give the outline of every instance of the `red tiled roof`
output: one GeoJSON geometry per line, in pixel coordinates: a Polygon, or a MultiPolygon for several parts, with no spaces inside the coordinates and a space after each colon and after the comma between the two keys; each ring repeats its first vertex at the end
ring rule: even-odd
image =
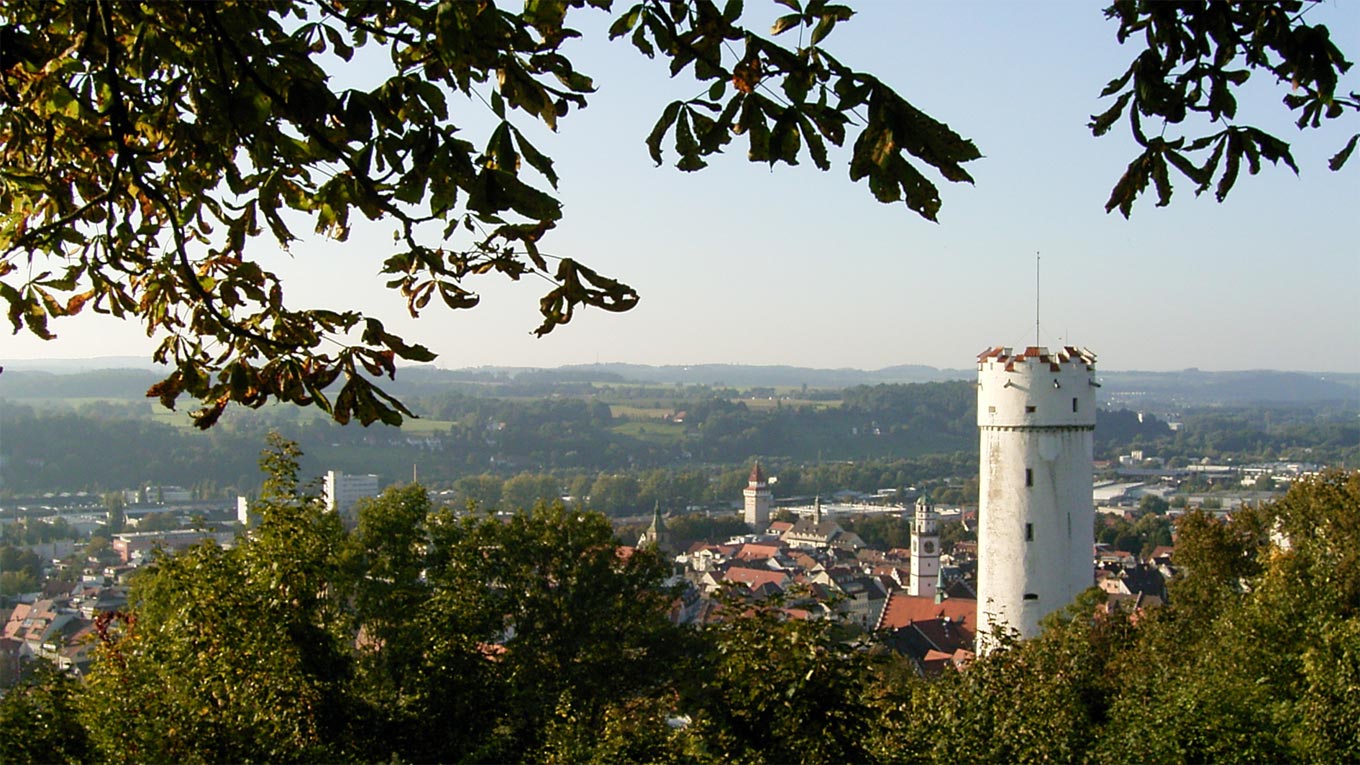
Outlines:
{"type": "Polygon", "coordinates": [[[1149,557],[1153,560],[1164,557],[1170,557],[1174,555],[1175,550],[1174,546],[1159,545],[1153,549],[1149,557]]]}
{"type": "Polygon", "coordinates": [[[777,556],[781,552],[782,546],[777,544],[767,544],[747,543],[736,553],[735,558],[739,560],[762,560],[777,556]]]}
{"type": "Polygon", "coordinates": [[[899,629],[917,621],[924,621],[947,617],[953,622],[959,623],[970,632],[975,632],[977,624],[977,600],[961,598],[947,598],[936,604],[934,597],[912,596],[901,590],[890,593],[877,626],[881,630],[899,629]]]}
{"type": "Polygon", "coordinates": [[[686,553],[692,555],[704,551],[709,551],[724,557],[729,557],[739,548],[735,545],[720,545],[699,541],[691,544],[686,553]]]}
{"type": "Polygon", "coordinates": [[[922,658],[920,662],[923,674],[928,677],[935,677],[941,674],[953,665],[951,654],[931,649],[922,658]]]}
{"type": "Polygon", "coordinates": [[[33,607],[29,604],[21,603],[16,605],[10,616],[9,621],[5,624],[3,635],[6,637],[13,637],[21,631],[23,627],[23,623],[30,615],[33,607]]]}
{"type": "Polygon", "coordinates": [[[789,579],[785,573],[777,571],[748,568],[733,566],[724,573],[723,581],[741,584],[753,588],[766,584],[773,584],[782,588],[789,579]]]}

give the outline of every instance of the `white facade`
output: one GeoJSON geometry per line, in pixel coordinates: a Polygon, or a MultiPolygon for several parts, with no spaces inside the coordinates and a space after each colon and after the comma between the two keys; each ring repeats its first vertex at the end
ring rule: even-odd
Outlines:
{"type": "Polygon", "coordinates": [[[346,474],[333,470],[327,472],[324,478],[323,489],[327,511],[337,512],[343,516],[351,516],[355,505],[360,499],[377,496],[379,492],[378,487],[378,476],[374,474],[356,475],[346,474]]]}
{"type": "Polygon", "coordinates": [[[1016,630],[1023,639],[1038,635],[1041,617],[1068,606],[1079,593],[1093,585],[1092,542],[1093,538],[1092,463],[1095,420],[1095,355],[1088,350],[1066,347],[1053,354],[1043,347],[1030,347],[1017,354],[1009,348],[994,348],[978,356],[978,423],[980,431],[979,567],[978,572],[979,650],[995,645],[994,630],[1016,630]]]}
{"type": "Polygon", "coordinates": [[[908,595],[922,597],[934,597],[936,593],[940,562],[939,540],[937,526],[938,518],[932,505],[927,502],[925,497],[920,497],[916,503],[911,535],[910,579],[908,589],[908,595]]]}
{"type": "Polygon", "coordinates": [[[743,491],[744,503],[744,520],[756,533],[762,533],[769,528],[773,499],[766,477],[757,460],[749,476],[747,488],[743,491]]]}

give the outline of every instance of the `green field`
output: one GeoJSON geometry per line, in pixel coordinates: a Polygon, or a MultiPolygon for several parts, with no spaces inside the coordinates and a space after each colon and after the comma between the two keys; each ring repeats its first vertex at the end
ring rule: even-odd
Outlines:
{"type": "Polygon", "coordinates": [[[436,434],[441,435],[446,435],[453,424],[453,421],[421,418],[417,419],[408,417],[404,419],[403,423],[400,429],[403,434],[416,436],[436,434]]]}
{"type": "Polygon", "coordinates": [[[833,408],[838,408],[841,404],[841,400],[827,401],[819,401],[791,398],[774,398],[761,397],[757,398],[745,398],[731,399],[735,402],[744,403],[751,411],[762,411],[774,409],[780,407],[797,409],[807,407],[817,411],[833,408]]]}
{"type": "Polygon", "coordinates": [[[631,420],[616,425],[611,428],[612,432],[646,441],[658,443],[674,443],[679,441],[684,437],[685,428],[684,424],[679,424],[657,421],[645,421],[631,420]]]}
{"type": "Polygon", "coordinates": [[[662,421],[665,416],[675,413],[676,409],[672,407],[659,407],[631,404],[610,404],[611,415],[617,419],[662,421]]]}

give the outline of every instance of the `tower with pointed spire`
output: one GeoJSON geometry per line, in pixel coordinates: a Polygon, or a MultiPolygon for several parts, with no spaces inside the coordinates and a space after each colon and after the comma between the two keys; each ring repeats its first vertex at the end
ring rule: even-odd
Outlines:
{"type": "Polygon", "coordinates": [[[911,596],[934,597],[936,593],[940,571],[940,555],[937,525],[938,517],[933,506],[923,496],[917,499],[911,531],[910,577],[908,591],[911,596]]]}
{"type": "Polygon", "coordinates": [[[663,552],[670,552],[670,536],[663,519],[658,501],[655,505],[652,519],[650,524],[639,540],[638,547],[654,547],[663,552]]]}
{"type": "Polygon", "coordinates": [[[773,495],[769,488],[767,479],[757,459],[750,474],[747,488],[743,491],[744,501],[744,520],[756,533],[762,533],[769,528],[773,501],[773,495]]]}

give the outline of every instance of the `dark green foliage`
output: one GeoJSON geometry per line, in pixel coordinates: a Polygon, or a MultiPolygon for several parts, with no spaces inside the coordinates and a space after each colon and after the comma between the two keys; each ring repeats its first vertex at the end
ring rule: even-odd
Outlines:
{"type": "Polygon", "coordinates": [[[1360,535],[1360,473],[1333,473],[1295,485],[1281,501],[1256,509],[1237,512],[1226,524],[1199,513],[1186,516],[1179,526],[1176,560],[1188,568],[1188,575],[1171,588],[1169,607],[1142,621],[1119,666],[1125,683],[1110,709],[1111,724],[1101,744],[1103,759],[1119,762],[1174,761],[1335,761],[1348,759],[1360,744],[1352,717],[1323,708],[1323,704],[1354,702],[1355,690],[1344,678],[1354,678],[1360,570],[1353,564],[1360,535]],[[1290,541],[1286,550],[1265,543],[1266,530],[1274,530],[1290,541]]]}
{"type": "Polygon", "coordinates": [[[1140,498],[1137,508],[1137,512],[1141,514],[1148,514],[1163,515],[1169,510],[1169,504],[1165,499],[1153,494],[1146,494],[1140,498]]]}
{"type": "MultiPolygon", "coordinates": [[[[52,338],[51,320],[92,310],[137,321],[166,338],[154,356],[173,370],[148,392],[169,407],[183,394],[201,402],[194,421],[209,428],[231,403],[257,408],[270,400],[317,406],[338,421],[399,423],[411,410],[373,382],[394,375],[396,359],[425,363],[435,354],[388,331],[378,319],[346,309],[298,309],[285,302],[282,281],[257,258],[259,245],[288,248],[301,221],[320,235],[342,243],[360,217],[395,227],[392,249],[377,254],[389,288],[400,293],[413,317],[435,302],[453,310],[477,305],[477,276],[542,277],[553,285],[540,300],[541,336],[587,307],[626,312],[639,301],[632,287],[540,247],[562,217],[553,158],[529,142],[518,123],[526,119],[551,129],[596,90],[592,78],[574,67],[563,44],[580,35],[567,25],[589,6],[608,12],[611,0],[531,2],[517,13],[490,4],[394,2],[338,8],[313,0],[229,4],[63,4],[17,0],[0,11],[0,121],[3,198],[13,213],[0,229],[0,292],[13,328],[52,338]],[[370,50],[392,64],[382,81],[368,89],[337,86],[344,70],[371,65],[370,50]],[[495,123],[483,137],[469,135],[457,114],[470,103],[488,109],[495,123]]],[[[656,160],[670,132],[683,170],[696,170],[735,138],[746,138],[751,162],[796,164],[803,155],[824,171],[830,167],[827,147],[854,138],[848,169],[881,202],[899,202],[932,221],[940,206],[937,190],[916,165],[930,166],[951,183],[972,181],[963,164],[981,157],[972,143],[920,111],[871,74],[853,70],[820,46],[834,26],[852,15],[850,8],[812,0],[779,29],[807,28],[809,38],[788,49],[744,26],[741,3],[644,1],[619,13],[609,35],[627,35],[642,53],[667,59],[672,77],[690,67],[707,97],[668,105],[647,141],[656,160]]]]}
{"type": "Polygon", "coordinates": [[[589,507],[609,515],[616,515],[631,511],[635,512],[641,509],[637,504],[640,488],[637,479],[630,475],[610,474],[602,474],[592,484],[589,493],[589,507]]]}
{"type": "Polygon", "coordinates": [[[0,728],[16,761],[205,762],[407,761],[412,762],[1173,762],[1348,761],[1360,753],[1360,729],[1354,719],[1360,656],[1360,473],[1333,473],[1296,484],[1282,500],[1221,519],[1195,512],[1180,519],[1175,560],[1185,573],[1172,584],[1169,605],[1130,616],[1108,608],[1095,588],[1023,644],[1001,638],[1002,648],[929,681],[918,678],[906,661],[850,642],[831,620],[806,620],[777,604],[725,603],[718,622],[700,630],[675,628],[666,618],[675,594],[662,586],[669,566],[646,549],[622,558],[608,521],[598,514],[545,505],[508,517],[434,510],[419,485],[394,487],[359,507],[358,527],[349,533],[297,482],[297,447],[276,438],[262,463],[268,473],[258,529],[230,550],[207,544],[158,560],[135,579],[129,613],[105,615],[98,623],[100,652],[83,685],[64,677],[45,676],[0,700],[0,728]]]}
{"type": "Polygon", "coordinates": [[[1169,438],[1173,433],[1166,423],[1152,416],[1124,409],[1117,410],[1101,409],[1097,413],[1095,433],[1094,431],[1096,457],[1109,459],[1117,456],[1119,450],[1126,449],[1132,443],[1147,443],[1159,438],[1169,438]]]}
{"type": "MultiPolygon", "coordinates": [[[[42,574],[42,561],[36,553],[9,543],[8,537],[4,544],[0,544],[0,595],[13,595],[23,592],[30,592],[38,589],[42,574]]],[[[8,528],[19,527],[19,523],[10,524],[8,528]]]]}
{"type": "Polygon", "coordinates": [[[1128,552],[1141,557],[1150,554],[1153,549],[1159,546],[1169,546],[1173,544],[1173,526],[1171,521],[1164,516],[1153,513],[1146,513],[1131,522],[1122,517],[1113,518],[1107,515],[1098,515],[1096,523],[1096,541],[1111,545],[1113,549],[1128,552]]]}
{"type": "Polygon", "coordinates": [[[944,433],[970,439],[976,435],[976,394],[973,385],[966,381],[894,385],[860,386],[846,389],[842,396],[843,408],[905,429],[944,433]]]}
{"type": "Polygon", "coordinates": [[[1360,718],[1353,713],[1360,700],[1360,622],[1353,617],[1346,620],[1327,620],[1317,633],[1318,640],[1306,649],[1302,657],[1305,686],[1294,713],[1296,725],[1291,737],[1292,749],[1300,758],[1320,762],[1351,762],[1360,760],[1360,718]]]}
{"type": "Polygon", "coordinates": [[[1360,425],[1356,424],[1355,402],[1343,403],[1333,406],[1270,405],[1191,407],[1180,410],[1181,427],[1174,433],[1156,418],[1145,417],[1145,422],[1137,424],[1134,412],[1099,412],[1096,434],[1098,457],[1113,458],[1131,448],[1142,448],[1148,455],[1167,459],[1232,458],[1244,462],[1282,459],[1331,464],[1350,467],[1360,462],[1360,425]]]}
{"type": "Polygon", "coordinates": [[[666,519],[667,530],[671,533],[672,544],[680,551],[687,549],[693,543],[702,541],[713,543],[721,542],[738,535],[751,532],[743,519],[734,515],[728,515],[713,517],[703,514],[692,514],[666,519]]]}
{"type": "Polygon", "coordinates": [[[427,575],[432,588],[430,610],[455,623],[457,630],[482,646],[503,645],[490,666],[504,703],[496,712],[494,737],[486,743],[509,757],[541,747],[545,727],[564,703],[586,724],[599,723],[609,704],[653,696],[667,688],[671,669],[683,665],[682,636],[664,619],[671,600],[658,584],[669,571],[658,557],[643,550],[621,561],[610,526],[601,515],[542,505],[504,521],[484,516],[455,520],[443,514],[431,530],[433,555],[427,575]]]}
{"type": "Polygon", "coordinates": [[[344,692],[353,665],[345,646],[350,630],[343,616],[349,587],[337,564],[343,532],[335,515],[324,513],[319,499],[300,493],[296,475],[296,448],[277,439],[261,463],[270,476],[255,508],[262,520],[249,541],[227,551],[207,542],[178,555],[163,557],[135,580],[130,600],[131,616],[111,619],[104,627],[102,657],[90,676],[84,706],[91,736],[103,759],[130,762],[333,761],[345,750],[347,702],[344,692]]]}
{"type": "Polygon", "coordinates": [[[620,711],[636,706],[660,710],[694,639],[665,620],[672,596],[660,584],[669,569],[646,550],[621,559],[609,524],[601,515],[543,505],[505,520],[486,515],[457,516],[432,509],[423,486],[394,487],[358,507],[358,528],[348,534],[297,481],[297,447],[276,438],[261,464],[269,475],[256,507],[262,519],[250,537],[227,551],[209,543],[159,560],[135,581],[130,616],[111,619],[102,631],[106,643],[82,697],[83,719],[103,760],[165,762],[398,760],[424,762],[537,760],[586,730],[625,724],[620,711]],[[578,727],[569,733],[559,727],[566,709],[578,727]]]}
{"type": "Polygon", "coordinates": [[[83,489],[122,489],[141,484],[189,484],[207,478],[227,485],[248,480],[252,487],[258,480],[254,462],[263,433],[218,428],[202,439],[168,425],[137,418],[64,412],[39,412],[5,403],[4,435],[8,463],[3,468],[4,488],[15,493],[83,489]],[[72,487],[73,476],[79,476],[80,484],[72,487]]]}
{"type": "MultiPolygon", "coordinates": [[[[866,515],[843,520],[841,524],[845,529],[858,535],[868,547],[881,550],[897,548],[905,549],[910,547],[911,522],[899,513],[866,515]]],[[[950,549],[942,544],[942,549],[950,549]]]]}
{"type": "Polygon", "coordinates": [[[738,613],[746,607],[732,602],[726,619],[705,631],[710,646],[697,696],[684,705],[694,718],[691,733],[703,753],[699,759],[714,762],[779,763],[867,762],[873,714],[864,691],[870,674],[864,656],[840,641],[829,620],[808,621],[773,607],[738,613]]]}
{"type": "Polygon", "coordinates": [[[1091,625],[1088,606],[1085,613],[1062,624],[1051,626],[1043,636],[1023,645],[1008,644],[960,672],[949,670],[932,681],[917,680],[881,690],[884,726],[873,738],[876,754],[885,762],[1074,762],[1086,760],[1107,702],[1106,654],[1101,649],[1102,642],[1117,639],[1109,625],[1091,625]]]}
{"type": "Polygon", "coordinates": [[[44,662],[37,667],[33,676],[16,687],[5,689],[0,699],[0,741],[4,742],[4,761],[16,765],[31,763],[77,763],[89,761],[90,745],[87,732],[78,719],[75,706],[80,693],[78,681],[53,669],[44,662]]]}
{"type": "MultiPolygon", "coordinates": [[[[1134,200],[1153,183],[1160,207],[1168,204],[1172,194],[1170,167],[1194,183],[1198,194],[1212,187],[1221,202],[1235,184],[1243,162],[1253,176],[1260,171],[1261,159],[1298,171],[1288,143],[1250,125],[1237,123],[1237,90],[1255,73],[1264,74],[1291,89],[1282,102],[1298,115],[1297,128],[1318,128],[1322,122],[1360,111],[1360,95],[1337,93],[1338,79],[1351,68],[1324,25],[1309,25],[1304,0],[1242,3],[1197,2],[1172,3],[1155,0],[1116,0],[1105,13],[1119,24],[1117,36],[1121,44],[1131,40],[1143,46],[1125,73],[1108,84],[1101,96],[1118,96],[1106,112],[1092,117],[1090,128],[1095,136],[1104,135],[1127,110],[1131,133],[1142,150],[1113,189],[1105,208],[1129,216],[1134,200]],[[1155,123],[1145,133],[1143,120],[1155,123]]],[[[1354,137],[1329,162],[1330,169],[1339,170],[1355,147],[1354,137]]]]}

